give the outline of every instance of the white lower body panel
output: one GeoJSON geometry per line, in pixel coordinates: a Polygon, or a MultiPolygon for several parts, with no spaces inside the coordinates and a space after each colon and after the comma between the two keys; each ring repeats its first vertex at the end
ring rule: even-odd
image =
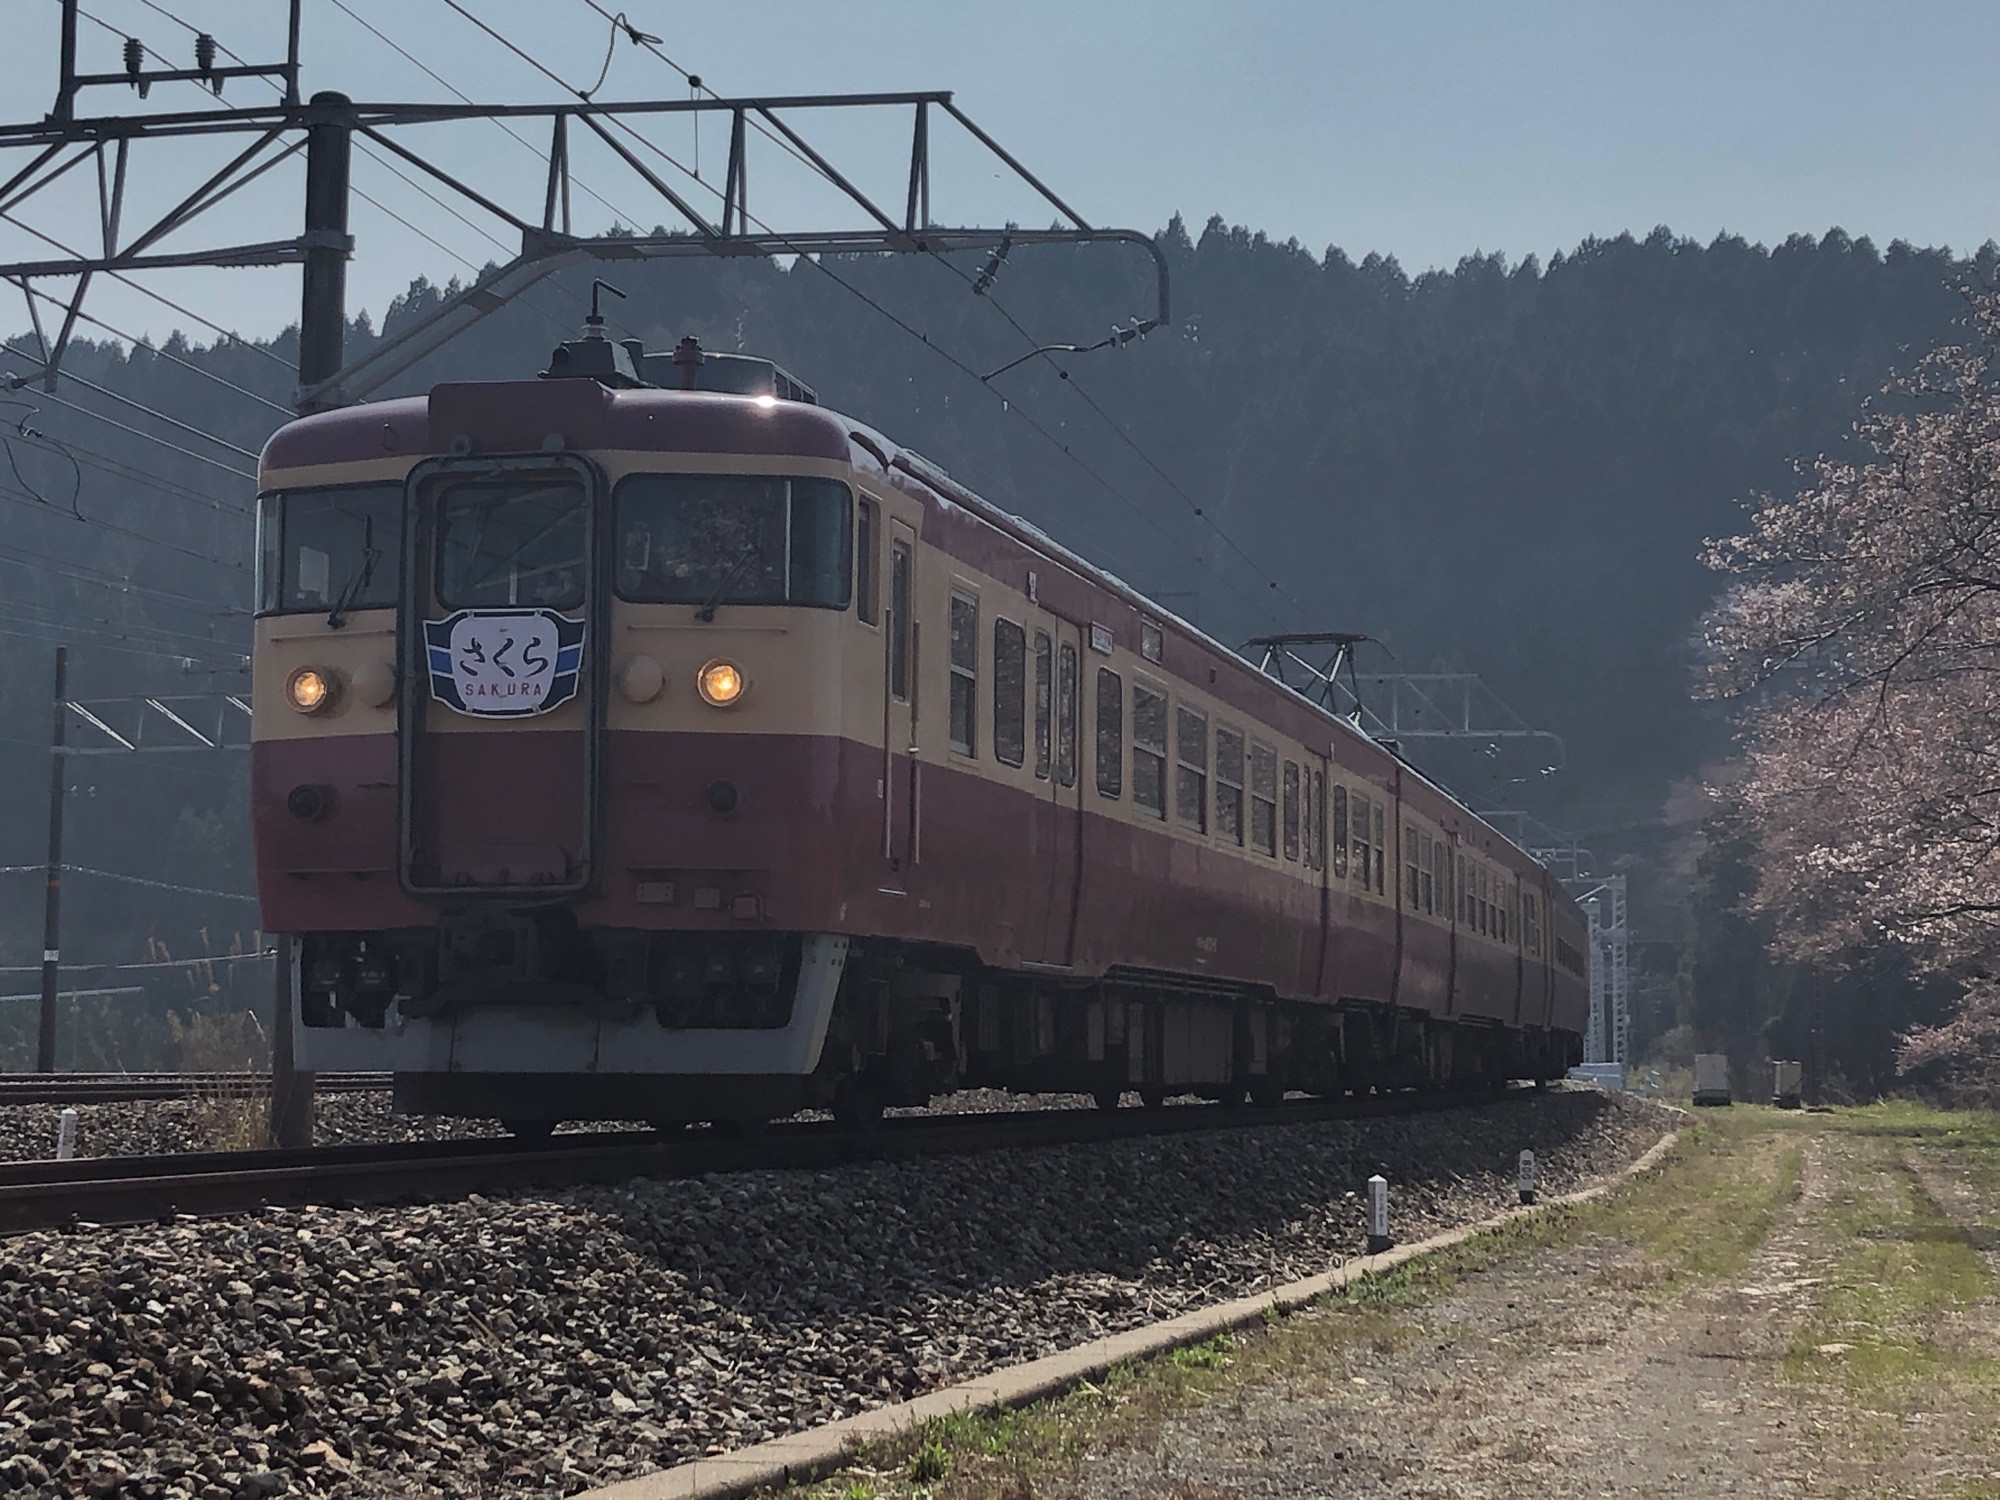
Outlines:
{"type": "Polygon", "coordinates": [[[527,1006],[470,1010],[422,1018],[402,1018],[392,1005],[384,1027],[313,1028],[303,1025],[296,979],[292,987],[294,1056],[299,1069],[313,1071],[678,1075],[807,1075],[817,1069],[850,943],[842,935],[807,934],[790,1021],[777,1029],[670,1029],[659,1026],[649,1011],[629,1020],[601,1020],[571,1008],[527,1006]]]}

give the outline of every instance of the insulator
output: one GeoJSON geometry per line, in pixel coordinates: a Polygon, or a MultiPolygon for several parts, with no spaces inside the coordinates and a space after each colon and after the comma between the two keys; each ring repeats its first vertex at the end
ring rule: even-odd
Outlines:
{"type": "Polygon", "coordinates": [[[213,36],[206,33],[199,33],[195,40],[195,56],[197,70],[206,75],[214,71],[218,46],[213,36]]]}
{"type": "Polygon", "coordinates": [[[137,37],[126,37],[123,44],[123,56],[125,71],[135,82],[142,71],[144,62],[144,46],[137,37]]]}

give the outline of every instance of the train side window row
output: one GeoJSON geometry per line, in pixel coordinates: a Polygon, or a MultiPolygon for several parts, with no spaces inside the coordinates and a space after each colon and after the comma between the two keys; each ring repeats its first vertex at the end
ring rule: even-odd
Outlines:
{"type": "MultiPolygon", "coordinates": [[[[1506,943],[1514,924],[1511,918],[1512,896],[1506,877],[1481,864],[1467,860],[1461,862],[1460,903],[1460,924],[1470,930],[1506,943]]],[[[1530,912],[1533,908],[1533,897],[1527,899],[1530,912]]]]}
{"type": "Polygon", "coordinates": [[[1556,960],[1559,966],[1576,977],[1587,978],[1587,970],[1583,955],[1575,946],[1559,935],[1554,938],[1554,947],[1556,960]]]}
{"type": "MultiPolygon", "coordinates": [[[[1322,868],[1324,776],[1289,759],[1281,767],[1276,749],[1223,722],[1215,725],[1211,757],[1209,716],[1184,706],[1174,715],[1173,798],[1176,820],[1198,832],[1209,832],[1212,782],[1214,829],[1220,837],[1278,859],[1282,826],[1283,858],[1322,868]]],[[[1033,727],[1036,777],[1075,784],[1078,657],[1073,644],[1055,646],[1047,632],[1036,631],[1033,642],[1033,727]]],[[[1018,768],[1026,761],[1029,671],[1028,634],[1019,622],[995,619],[992,646],[992,746],[996,762],[1018,768]]],[[[1131,686],[1130,788],[1135,808],[1165,822],[1168,810],[1168,698],[1166,692],[1137,680],[1131,686]]],[[[954,751],[975,755],[978,688],[978,600],[969,590],[953,590],[950,603],[950,740],[954,751]]],[[[1125,683],[1121,672],[1100,666],[1095,677],[1094,783],[1100,796],[1116,800],[1125,794],[1126,760],[1125,683]]]]}

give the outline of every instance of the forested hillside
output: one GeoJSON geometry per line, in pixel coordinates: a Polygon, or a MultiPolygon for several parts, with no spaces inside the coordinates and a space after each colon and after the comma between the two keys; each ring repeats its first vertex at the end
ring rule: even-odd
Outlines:
{"type": "MultiPolygon", "coordinates": [[[[1793,484],[1793,459],[1834,450],[1885,375],[1951,334],[1965,281],[1993,271],[1991,246],[1974,259],[1827,234],[1767,248],[1728,238],[1698,246],[1667,233],[1589,242],[1545,265],[1490,255],[1411,279],[1391,260],[1315,254],[1215,222],[1192,240],[1177,220],[1163,236],[1174,274],[1174,324],[1127,348],[1030,362],[986,384],[977,379],[1038,343],[1089,343],[1151,309],[1150,267],[1114,251],[1016,251],[985,298],[970,292],[969,273],[917,257],[814,265],[700,261],[613,265],[602,273],[628,294],[613,316],[653,347],[693,332],[706,346],[774,355],[836,405],[916,448],[1228,641],[1275,628],[1364,629],[1388,645],[1398,668],[1477,670],[1532,723],[1563,735],[1569,755],[1560,775],[1465,788],[1582,831],[1602,867],[1635,860],[1642,936],[1677,937],[1681,892],[1663,811],[1671,787],[1728,750],[1722,721],[1690,698],[1691,631],[1718,586],[1697,560],[1703,538],[1740,529],[1742,499],[1793,484]]],[[[253,453],[290,403],[292,338],[259,347],[80,345],[67,366],[77,377],[233,443],[235,452],[79,384],[12,392],[0,408],[0,700],[5,709],[0,866],[31,865],[41,857],[51,645],[71,641],[73,695],[230,690],[248,637],[253,453]]],[[[78,865],[210,891],[248,891],[242,757],[217,753],[77,763],[69,855],[78,865]]],[[[67,950],[78,959],[140,959],[156,938],[177,954],[251,929],[254,906],[80,875],[70,889],[67,950]]],[[[531,375],[580,319],[589,276],[545,283],[402,382],[531,375]]],[[[18,873],[0,883],[0,964],[31,965],[39,948],[39,886],[18,873]]],[[[390,330],[441,295],[421,279],[381,321],[390,330]]],[[[350,354],[374,336],[362,318],[350,354]]]]}

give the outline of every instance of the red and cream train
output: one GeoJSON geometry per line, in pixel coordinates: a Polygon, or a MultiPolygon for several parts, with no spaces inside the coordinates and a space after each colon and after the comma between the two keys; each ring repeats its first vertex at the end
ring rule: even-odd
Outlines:
{"type": "Polygon", "coordinates": [[[833,412],[769,362],[682,348],[666,357],[592,337],[564,346],[543,379],[460,384],[291,422],[262,453],[253,776],[258,883],[266,928],[296,938],[295,1053],[301,1067],[392,1071],[401,1109],[497,1117],[526,1132],[569,1118],[754,1121],[821,1104],[855,1120],[962,1086],[1225,1098],[1557,1077],[1580,1056],[1586,1003],[1584,918],[1546,870],[1393,754],[873,430],[833,412]]]}

